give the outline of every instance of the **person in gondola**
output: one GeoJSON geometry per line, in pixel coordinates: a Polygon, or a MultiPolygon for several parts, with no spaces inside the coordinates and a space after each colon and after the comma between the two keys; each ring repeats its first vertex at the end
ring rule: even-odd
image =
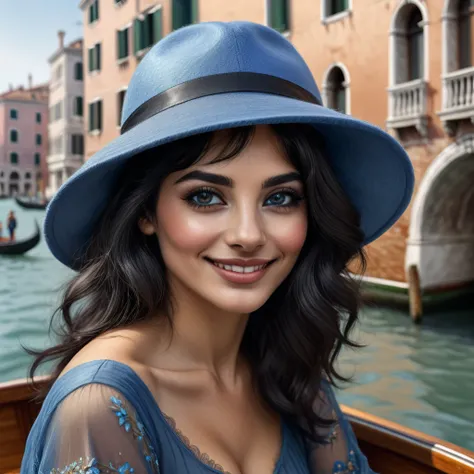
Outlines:
{"type": "Polygon", "coordinates": [[[358,345],[350,338],[359,310],[359,286],[347,267],[358,258],[364,264],[364,247],[392,226],[408,206],[413,190],[413,167],[403,148],[391,136],[376,127],[323,106],[320,92],[303,58],[283,35],[265,26],[248,22],[211,22],[180,28],[156,44],[141,61],[132,78],[124,101],[121,135],[95,154],[61,188],[49,204],[44,225],[46,241],[55,258],[77,272],[67,286],[57,313],[63,318],[61,338],[53,348],[28,352],[36,356],[29,376],[46,360],[56,360],[48,387],[37,396],[46,399],[28,437],[20,474],[54,473],[289,474],[373,473],[332,390],[347,379],[336,364],[341,349],[358,345]]]}
{"type": "Polygon", "coordinates": [[[15,239],[15,233],[17,226],[17,220],[15,214],[13,210],[11,210],[8,215],[7,220],[7,225],[9,233],[10,241],[14,241],[15,239]]]}

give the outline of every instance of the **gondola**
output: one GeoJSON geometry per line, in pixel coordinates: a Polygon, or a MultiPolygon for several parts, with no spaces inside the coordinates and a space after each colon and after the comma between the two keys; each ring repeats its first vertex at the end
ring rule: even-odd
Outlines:
{"type": "MultiPolygon", "coordinates": [[[[379,474],[474,474],[474,453],[462,448],[358,410],[342,406],[343,410],[353,427],[361,448],[368,458],[372,469],[379,474]]],[[[0,465],[0,474],[18,474],[28,434],[40,410],[40,404],[32,401],[34,393],[26,378],[0,384],[0,465]]],[[[39,385],[47,383],[49,377],[43,376],[35,379],[39,385]]]]}
{"type": "Polygon", "coordinates": [[[25,253],[32,249],[38,245],[40,241],[40,229],[36,220],[35,223],[35,231],[34,235],[26,239],[11,241],[5,238],[0,239],[0,255],[20,255],[25,253]]]}
{"type": "Polygon", "coordinates": [[[15,200],[17,204],[21,207],[25,209],[42,210],[46,209],[47,205],[48,205],[48,201],[39,201],[29,200],[17,197],[15,197],[15,200]]]}

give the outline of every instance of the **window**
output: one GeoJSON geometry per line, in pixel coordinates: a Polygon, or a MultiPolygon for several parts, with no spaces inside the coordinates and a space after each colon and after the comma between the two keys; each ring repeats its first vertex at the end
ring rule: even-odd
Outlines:
{"type": "Polygon", "coordinates": [[[323,23],[329,23],[341,19],[341,17],[346,16],[351,13],[352,5],[352,0],[321,0],[321,18],[323,23]]]}
{"type": "Polygon", "coordinates": [[[348,0],[330,0],[327,2],[329,7],[327,12],[327,16],[331,16],[345,11],[349,9],[348,0]]]}
{"type": "Polygon", "coordinates": [[[55,78],[56,80],[60,80],[62,78],[62,74],[63,70],[62,65],[58,65],[55,71],[55,78]]]}
{"type": "Polygon", "coordinates": [[[73,111],[73,115],[75,116],[82,117],[83,115],[83,98],[82,96],[78,96],[74,98],[73,111]]]}
{"type": "Polygon", "coordinates": [[[389,59],[391,63],[390,68],[390,86],[394,85],[403,84],[411,81],[424,79],[427,74],[425,70],[425,42],[427,41],[425,28],[428,23],[428,19],[426,11],[418,7],[414,0],[408,0],[402,2],[392,17],[390,31],[390,52],[389,59]]]}
{"type": "Polygon", "coordinates": [[[129,27],[117,31],[117,60],[123,59],[129,56],[129,27]]]}
{"type": "Polygon", "coordinates": [[[121,119],[123,107],[126,91],[126,89],[118,92],[117,97],[117,125],[120,126],[121,124],[121,119]]]}
{"type": "Polygon", "coordinates": [[[62,112],[63,108],[62,105],[62,101],[59,101],[59,102],[53,105],[50,109],[50,122],[54,122],[61,119],[62,117],[62,112]]]}
{"type": "Polygon", "coordinates": [[[36,123],[40,124],[42,121],[42,116],[40,112],[37,112],[36,115],[36,123]]]}
{"type": "Polygon", "coordinates": [[[420,11],[418,8],[414,8],[408,20],[407,31],[408,53],[408,81],[423,78],[423,50],[424,46],[423,29],[420,25],[422,21],[422,16],[420,11]]]}
{"type": "Polygon", "coordinates": [[[15,120],[19,119],[18,118],[18,111],[15,109],[10,109],[10,119],[15,120]]]}
{"type": "Polygon", "coordinates": [[[474,6],[473,0],[460,0],[458,7],[458,39],[457,43],[458,47],[458,57],[459,69],[467,68],[472,66],[471,39],[472,41],[471,28],[471,6],[474,6]]]}
{"type": "Polygon", "coordinates": [[[92,23],[98,20],[99,18],[99,5],[98,0],[95,0],[89,7],[89,23],[92,23]]]}
{"type": "Polygon", "coordinates": [[[74,79],[80,81],[84,80],[83,79],[83,63],[81,62],[77,62],[79,63],[75,63],[74,68],[74,79]]]}
{"type": "Polygon", "coordinates": [[[102,44],[98,43],[88,50],[89,58],[89,72],[98,71],[100,71],[101,67],[101,45],[102,44]]]}
{"type": "Polygon", "coordinates": [[[162,38],[162,10],[160,8],[145,15],[144,15],[143,19],[139,18],[135,19],[134,26],[134,52],[137,53],[145,49],[150,47],[162,38]]]}
{"type": "Polygon", "coordinates": [[[84,151],[84,138],[82,134],[72,134],[71,137],[71,151],[73,155],[83,155],[84,151]]]}
{"type": "Polygon", "coordinates": [[[15,143],[19,142],[18,141],[18,131],[14,129],[10,130],[10,142],[15,143]]]}
{"type": "Polygon", "coordinates": [[[38,145],[39,147],[42,143],[42,135],[40,134],[36,134],[36,139],[35,139],[37,147],[38,145]]]}
{"type": "Polygon", "coordinates": [[[18,154],[16,152],[12,152],[11,154],[10,152],[10,163],[13,165],[17,165],[19,163],[18,154]]]}
{"type": "Polygon", "coordinates": [[[34,162],[35,166],[40,166],[41,164],[41,157],[40,153],[35,153],[34,156],[34,162]]]}
{"type": "Polygon", "coordinates": [[[89,132],[100,131],[102,130],[102,100],[98,100],[89,104],[89,129],[88,127],[89,132]]]}
{"type": "Polygon", "coordinates": [[[323,82],[323,95],[325,106],[346,114],[350,113],[349,106],[349,97],[348,79],[342,67],[337,66],[333,66],[326,75],[326,78],[323,82]]]}
{"type": "Polygon", "coordinates": [[[192,24],[197,22],[198,11],[198,0],[173,0],[172,5],[172,25],[174,30],[184,26],[192,24]]]}
{"type": "Polygon", "coordinates": [[[289,30],[289,0],[268,0],[268,23],[270,27],[282,33],[289,30]]]}

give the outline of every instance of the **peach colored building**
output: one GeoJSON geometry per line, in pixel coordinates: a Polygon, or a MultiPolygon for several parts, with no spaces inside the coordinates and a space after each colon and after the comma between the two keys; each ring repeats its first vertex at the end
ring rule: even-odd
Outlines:
{"type": "Polygon", "coordinates": [[[28,88],[21,87],[10,90],[0,95],[0,195],[35,195],[39,192],[44,192],[47,179],[46,155],[48,144],[47,136],[48,116],[48,85],[32,86],[32,79],[30,74],[28,88]]]}
{"type": "Polygon", "coordinates": [[[409,153],[416,171],[416,192],[410,208],[391,230],[368,248],[368,276],[402,282],[406,281],[406,269],[412,265],[418,267],[422,287],[430,287],[474,279],[474,41],[473,8],[470,0],[237,0],[167,0],[162,2],[141,0],[83,0],[85,55],[93,70],[85,73],[86,119],[90,125],[86,140],[86,158],[118,135],[119,116],[124,91],[136,65],[151,43],[180,25],[195,21],[211,21],[248,20],[272,26],[288,38],[308,62],[327,105],[382,127],[397,137],[409,153]]]}

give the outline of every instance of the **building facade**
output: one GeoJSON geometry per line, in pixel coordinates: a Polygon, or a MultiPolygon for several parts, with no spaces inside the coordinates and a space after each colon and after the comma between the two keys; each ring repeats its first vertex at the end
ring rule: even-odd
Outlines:
{"type": "Polygon", "coordinates": [[[319,86],[326,105],[379,126],[395,136],[407,150],[415,168],[416,186],[414,199],[402,218],[382,237],[367,247],[369,276],[396,281],[406,281],[407,269],[413,265],[418,268],[422,287],[436,287],[474,279],[474,75],[473,8],[471,0],[244,0],[229,2],[218,0],[165,0],[161,2],[140,0],[82,0],[85,22],[84,42],[90,65],[86,74],[86,102],[89,128],[86,140],[86,153],[88,157],[118,135],[118,126],[123,93],[137,64],[152,43],[181,25],[198,21],[248,20],[271,26],[286,36],[307,61],[319,86]]]}
{"type": "Polygon", "coordinates": [[[46,157],[47,141],[48,103],[48,84],[33,87],[31,74],[28,88],[20,87],[15,89],[11,86],[10,90],[0,95],[0,196],[10,196],[17,195],[34,196],[38,193],[44,192],[47,178],[46,157]]]}
{"type": "Polygon", "coordinates": [[[49,173],[49,185],[46,193],[49,198],[55,194],[63,182],[67,179],[83,164],[84,150],[84,123],[83,118],[84,104],[83,57],[82,39],[78,39],[66,46],[64,42],[64,31],[58,31],[58,49],[49,60],[51,71],[49,90],[49,123],[48,127],[49,139],[49,147],[47,161],[49,173]]]}

